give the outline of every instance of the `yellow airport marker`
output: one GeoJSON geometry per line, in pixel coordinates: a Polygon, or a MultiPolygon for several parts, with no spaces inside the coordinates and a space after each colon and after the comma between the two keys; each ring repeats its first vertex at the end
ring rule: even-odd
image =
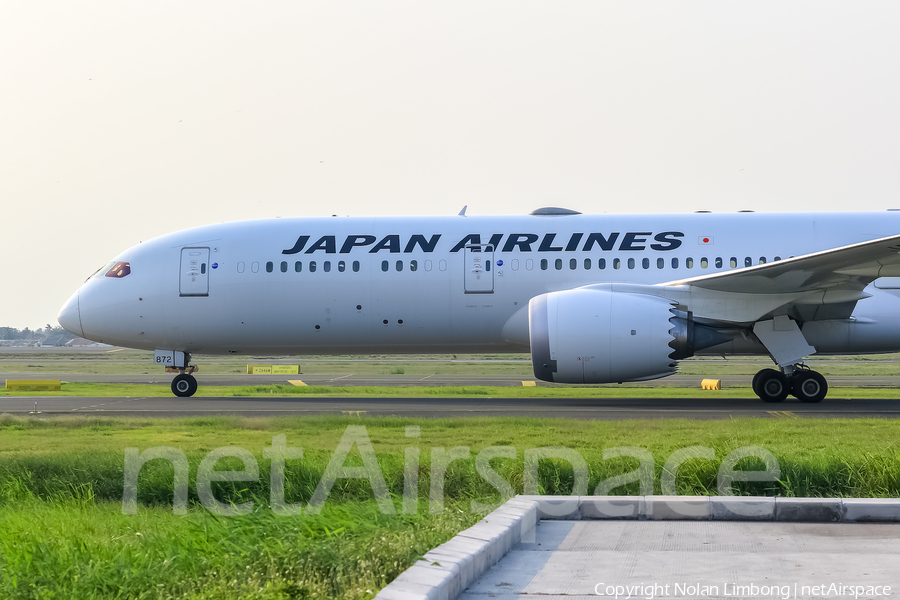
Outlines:
{"type": "Polygon", "coordinates": [[[26,379],[6,379],[6,391],[61,391],[61,380],[26,379]]]}
{"type": "Polygon", "coordinates": [[[777,418],[783,418],[796,419],[800,418],[800,416],[790,411],[766,411],[771,415],[777,418]]]}
{"type": "Polygon", "coordinates": [[[536,382],[534,381],[522,381],[522,385],[525,387],[536,387],[536,382]]]}
{"type": "Polygon", "coordinates": [[[721,390],[721,380],[709,379],[703,379],[701,383],[701,388],[705,390],[721,390]]]}
{"type": "Polygon", "coordinates": [[[307,384],[301,380],[288,380],[288,384],[289,383],[295,386],[300,387],[308,386],[308,384],[307,384]]]}
{"type": "Polygon", "coordinates": [[[107,353],[112,353],[122,351],[126,349],[124,348],[117,348],[119,349],[115,349],[107,351],[107,353]]]}
{"type": "Polygon", "coordinates": [[[357,410],[355,411],[347,410],[343,410],[342,414],[350,416],[355,416],[360,417],[362,413],[363,414],[367,412],[368,411],[361,411],[357,410]]]}

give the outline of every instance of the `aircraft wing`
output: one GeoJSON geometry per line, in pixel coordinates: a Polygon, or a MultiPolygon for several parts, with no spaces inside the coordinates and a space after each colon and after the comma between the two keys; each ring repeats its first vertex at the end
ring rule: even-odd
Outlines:
{"type": "Polygon", "coordinates": [[[793,293],[834,288],[861,290],[878,277],[900,276],[900,235],[897,235],[795,257],[761,265],[670,282],[662,285],[671,286],[689,285],[698,288],[727,292],[776,293],[793,293]]]}
{"type": "Polygon", "coordinates": [[[800,310],[804,320],[849,317],[856,302],[870,296],[862,290],[876,278],[900,276],[900,234],[760,265],[665,283],[660,287],[690,291],[692,308],[697,316],[720,322],[744,323],[753,322],[769,315],[788,312],[792,309],[800,310]]]}

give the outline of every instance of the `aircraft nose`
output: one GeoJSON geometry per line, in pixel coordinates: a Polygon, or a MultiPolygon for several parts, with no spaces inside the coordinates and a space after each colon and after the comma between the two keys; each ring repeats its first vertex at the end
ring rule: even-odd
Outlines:
{"type": "Polygon", "coordinates": [[[80,337],[84,337],[81,322],[79,304],[79,293],[75,292],[65,303],[58,314],[57,319],[60,325],[68,331],[80,337]]]}

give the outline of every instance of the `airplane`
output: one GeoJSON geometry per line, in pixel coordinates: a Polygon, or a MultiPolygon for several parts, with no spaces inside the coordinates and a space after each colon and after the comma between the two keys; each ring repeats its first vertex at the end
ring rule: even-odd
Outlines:
{"type": "Polygon", "coordinates": [[[155,363],[173,372],[172,393],[184,398],[197,392],[192,354],[496,353],[530,351],[535,378],[547,382],[594,384],[652,380],[676,373],[678,361],[694,355],[768,355],[775,365],[753,376],[753,392],[766,402],[781,402],[790,394],[804,402],[820,402],[828,392],[827,379],[803,363],[811,355],[900,352],[900,234],[900,212],[786,213],[585,214],[551,206],[526,215],[466,216],[410,217],[347,217],[262,219],[209,225],[166,235],[127,249],[89,277],[62,307],[57,320],[69,332],[98,342],[153,351],[155,363]]]}

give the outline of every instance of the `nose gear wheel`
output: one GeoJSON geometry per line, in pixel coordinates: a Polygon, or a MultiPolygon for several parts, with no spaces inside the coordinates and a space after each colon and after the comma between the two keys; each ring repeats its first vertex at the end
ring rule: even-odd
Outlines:
{"type": "Polygon", "coordinates": [[[196,379],[191,374],[178,374],[173,380],[171,386],[172,392],[179,397],[188,397],[192,396],[196,393],[198,386],[196,379]]]}

